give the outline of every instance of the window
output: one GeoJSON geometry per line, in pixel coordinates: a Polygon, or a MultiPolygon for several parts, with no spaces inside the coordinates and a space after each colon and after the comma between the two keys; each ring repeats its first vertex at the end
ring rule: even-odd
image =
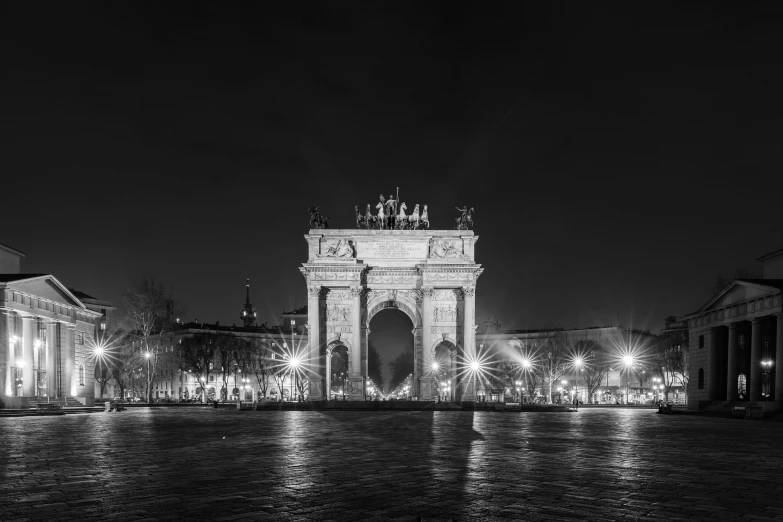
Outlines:
{"type": "Polygon", "coordinates": [[[83,365],[79,365],[78,372],[79,384],[83,386],[84,384],[85,386],[85,370],[83,365]]]}
{"type": "Polygon", "coordinates": [[[703,368],[699,368],[698,373],[698,389],[703,389],[704,387],[704,372],[703,368]]]}
{"type": "Polygon", "coordinates": [[[105,308],[102,308],[101,311],[102,316],[106,317],[107,313],[105,308]]]}
{"type": "Polygon", "coordinates": [[[704,348],[705,342],[705,340],[704,335],[700,335],[699,338],[699,349],[704,348]]]}
{"type": "Polygon", "coordinates": [[[80,331],[77,331],[76,334],[76,344],[79,345],[84,345],[84,332],[80,331]]]}

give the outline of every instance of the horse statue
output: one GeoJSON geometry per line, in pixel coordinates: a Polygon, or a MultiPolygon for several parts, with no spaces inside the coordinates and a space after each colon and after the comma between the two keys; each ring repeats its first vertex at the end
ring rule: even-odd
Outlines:
{"type": "Polygon", "coordinates": [[[318,213],[319,206],[309,206],[310,222],[310,229],[327,229],[328,225],[327,220],[330,218],[322,216],[318,213]]]}
{"type": "Polygon", "coordinates": [[[397,216],[395,222],[395,228],[400,229],[406,229],[408,222],[408,218],[405,213],[405,211],[407,208],[406,203],[402,202],[399,208],[399,212],[397,216]]]}
{"type": "Polygon", "coordinates": [[[423,210],[420,219],[421,222],[424,227],[428,229],[430,225],[428,217],[428,207],[425,203],[425,205],[423,205],[423,210]]]}
{"type": "Polygon", "coordinates": [[[356,224],[357,228],[361,228],[364,223],[364,219],[363,215],[359,212],[359,207],[357,206],[359,205],[355,206],[356,224]]]}
{"type": "Polygon", "coordinates": [[[385,205],[385,201],[383,196],[381,194],[380,198],[380,202],[376,206],[378,212],[375,218],[378,224],[378,229],[384,229],[386,224],[385,219],[384,211],[385,205]]]}
{"type": "Polygon", "coordinates": [[[369,229],[374,228],[375,216],[372,215],[371,209],[371,205],[368,203],[366,207],[366,212],[363,220],[365,228],[369,229]]]}
{"type": "Polygon", "coordinates": [[[420,220],[419,208],[419,204],[415,204],[414,209],[412,213],[408,218],[409,224],[409,228],[414,230],[418,229],[420,220]]]}
{"type": "Polygon", "coordinates": [[[463,212],[461,216],[455,219],[456,224],[454,229],[461,230],[472,230],[474,225],[473,216],[474,212],[475,212],[473,207],[465,207],[461,209],[457,207],[455,207],[457,211],[463,212]]]}

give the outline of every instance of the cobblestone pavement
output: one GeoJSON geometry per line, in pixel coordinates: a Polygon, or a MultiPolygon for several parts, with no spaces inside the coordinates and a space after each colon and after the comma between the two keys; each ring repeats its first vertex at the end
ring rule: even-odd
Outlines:
{"type": "Polygon", "coordinates": [[[0,519],[99,520],[414,520],[419,516],[463,520],[729,520],[783,520],[783,423],[657,414],[650,410],[592,409],[571,413],[413,412],[245,412],[207,409],[140,409],[117,413],[53,417],[0,419],[0,519]]]}

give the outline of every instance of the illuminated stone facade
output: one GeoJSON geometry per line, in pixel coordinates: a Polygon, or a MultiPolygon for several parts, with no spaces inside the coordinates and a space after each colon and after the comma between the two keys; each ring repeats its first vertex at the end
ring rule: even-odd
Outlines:
{"type": "Polygon", "coordinates": [[[23,408],[40,401],[75,399],[85,405],[92,405],[94,401],[92,345],[102,314],[89,309],[52,275],[0,274],[0,383],[4,402],[7,408],[23,408]]]}
{"type": "MultiPolygon", "coordinates": [[[[363,399],[367,373],[367,348],[370,322],[376,313],[390,307],[403,311],[412,320],[414,343],[414,395],[425,401],[437,398],[436,382],[430,371],[437,347],[446,346],[456,356],[468,361],[475,356],[475,301],[476,283],[483,270],[475,261],[474,250],[478,237],[469,230],[341,230],[313,229],[305,236],[308,246],[308,260],[300,269],[306,281],[308,294],[308,364],[319,372],[310,382],[310,398],[326,398],[330,384],[332,351],[340,347],[347,349],[349,363],[348,396],[353,399],[363,399]]],[[[475,400],[475,384],[468,378],[455,385],[455,399],[475,400]]]]}

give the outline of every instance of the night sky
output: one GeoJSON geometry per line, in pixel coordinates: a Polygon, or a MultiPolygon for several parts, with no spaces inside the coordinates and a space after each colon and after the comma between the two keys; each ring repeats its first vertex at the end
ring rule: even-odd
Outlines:
{"type": "Polygon", "coordinates": [[[685,314],[702,305],[718,273],[756,267],[755,257],[783,246],[779,188],[783,79],[781,71],[783,4],[595,3],[346,3],[258,2],[241,9],[218,2],[199,4],[40,3],[18,2],[0,7],[3,111],[0,118],[4,221],[0,241],[27,253],[23,271],[52,273],[67,285],[116,302],[130,279],[150,274],[170,287],[187,308],[186,318],[238,324],[247,276],[261,321],[277,324],[281,311],[306,303],[305,283],[297,268],[306,259],[307,207],[317,203],[334,228],[354,228],[354,209],[397,190],[407,205],[428,204],[433,228],[451,228],[458,204],[476,207],[477,259],[486,269],[477,291],[477,322],[494,315],[507,328],[578,327],[615,324],[658,330],[665,316],[685,314]]]}

